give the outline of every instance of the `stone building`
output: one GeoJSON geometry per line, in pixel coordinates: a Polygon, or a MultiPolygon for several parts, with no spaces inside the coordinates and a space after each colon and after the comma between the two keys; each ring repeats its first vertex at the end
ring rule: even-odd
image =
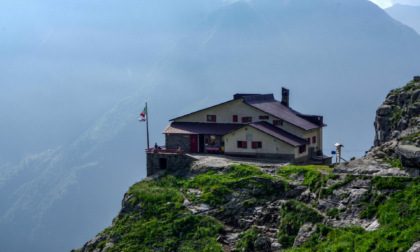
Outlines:
{"type": "Polygon", "coordinates": [[[170,124],[164,131],[167,149],[177,149],[181,147],[186,153],[222,153],[226,155],[249,156],[268,158],[276,158],[291,162],[298,163],[309,161],[313,157],[322,157],[322,130],[325,125],[322,116],[301,114],[289,107],[289,89],[282,88],[282,101],[275,100],[274,94],[235,94],[232,100],[197,111],[172,119],[170,124]]]}

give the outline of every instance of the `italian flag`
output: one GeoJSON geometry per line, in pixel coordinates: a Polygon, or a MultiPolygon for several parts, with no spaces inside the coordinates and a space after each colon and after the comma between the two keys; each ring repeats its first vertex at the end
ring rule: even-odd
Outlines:
{"type": "Polygon", "coordinates": [[[142,112],[143,113],[140,113],[139,121],[142,122],[146,121],[147,115],[147,107],[145,107],[142,112]]]}

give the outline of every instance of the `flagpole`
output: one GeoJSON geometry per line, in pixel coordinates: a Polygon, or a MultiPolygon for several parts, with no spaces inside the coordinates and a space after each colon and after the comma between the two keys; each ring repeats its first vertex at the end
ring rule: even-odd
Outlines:
{"type": "Polygon", "coordinates": [[[147,137],[147,148],[149,151],[149,134],[148,123],[149,115],[147,105],[147,101],[146,103],[146,121],[147,137]]]}

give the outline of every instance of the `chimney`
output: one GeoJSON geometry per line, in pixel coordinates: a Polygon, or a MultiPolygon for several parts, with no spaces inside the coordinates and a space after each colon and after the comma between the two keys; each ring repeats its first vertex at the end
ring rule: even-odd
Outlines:
{"type": "Polygon", "coordinates": [[[282,99],[281,103],[287,107],[289,107],[289,89],[282,87],[282,99]]]}

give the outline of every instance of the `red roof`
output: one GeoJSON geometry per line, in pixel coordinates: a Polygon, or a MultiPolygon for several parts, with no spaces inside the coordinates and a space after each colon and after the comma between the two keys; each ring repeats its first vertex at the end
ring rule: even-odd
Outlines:
{"type": "Polygon", "coordinates": [[[173,122],[167,126],[165,130],[161,133],[166,134],[194,134],[217,135],[224,135],[230,132],[238,129],[244,126],[244,124],[233,124],[225,123],[227,124],[217,123],[209,123],[187,122],[173,122]]]}

